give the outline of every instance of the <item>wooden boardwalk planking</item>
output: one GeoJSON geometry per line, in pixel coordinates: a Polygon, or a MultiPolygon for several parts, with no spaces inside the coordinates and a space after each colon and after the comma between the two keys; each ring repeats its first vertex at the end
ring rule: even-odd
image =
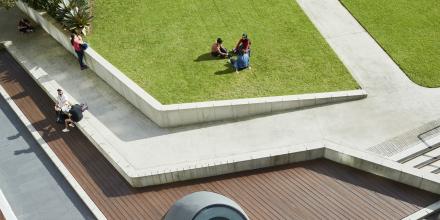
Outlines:
{"type": "Polygon", "coordinates": [[[189,193],[202,190],[216,192],[231,198],[241,205],[251,219],[362,219],[400,219],[438,200],[439,196],[326,160],[317,160],[279,167],[184,182],[138,189],[130,187],[111,165],[87,139],[82,133],[75,129],[66,134],[61,132],[62,126],[54,123],[53,103],[43,91],[6,51],[0,50],[0,83],[5,89],[71,173],[101,210],[110,219],[150,219],[157,220],[161,218],[174,201],[189,193]]]}
{"type": "Polygon", "coordinates": [[[5,218],[2,213],[0,209],[0,220],[5,220],[5,218]]]}

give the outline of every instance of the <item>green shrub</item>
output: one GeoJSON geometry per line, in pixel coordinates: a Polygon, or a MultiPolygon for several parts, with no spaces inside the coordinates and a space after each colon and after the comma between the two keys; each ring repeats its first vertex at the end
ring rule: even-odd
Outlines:
{"type": "MultiPolygon", "coordinates": [[[[51,16],[61,23],[67,30],[72,31],[78,29],[83,31],[89,26],[91,22],[93,17],[87,0],[21,0],[29,6],[36,10],[44,10],[51,16]]],[[[0,0],[0,7],[4,7],[8,8],[13,7],[15,0],[0,0]]]]}
{"type": "Polygon", "coordinates": [[[49,3],[49,1],[45,0],[21,0],[26,3],[32,8],[36,10],[46,10],[49,3]]]}
{"type": "Polygon", "coordinates": [[[47,0],[47,4],[45,9],[43,10],[47,11],[47,12],[51,17],[56,18],[57,8],[58,10],[58,5],[62,3],[60,2],[63,2],[63,0],[47,0]]]}
{"type": "Polygon", "coordinates": [[[9,9],[15,6],[15,0],[0,0],[0,8],[4,8],[9,9]]]}
{"type": "Polygon", "coordinates": [[[86,0],[71,0],[70,2],[66,3],[62,1],[58,6],[55,18],[61,22],[68,30],[72,31],[78,29],[82,31],[89,26],[93,18],[90,8],[86,0]]]}

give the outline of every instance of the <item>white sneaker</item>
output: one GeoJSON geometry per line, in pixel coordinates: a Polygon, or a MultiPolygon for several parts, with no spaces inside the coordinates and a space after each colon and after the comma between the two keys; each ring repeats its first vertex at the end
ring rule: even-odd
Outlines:
{"type": "Polygon", "coordinates": [[[61,131],[65,133],[71,131],[69,129],[65,128],[61,131]]]}
{"type": "Polygon", "coordinates": [[[70,123],[69,126],[73,128],[76,126],[72,123],[70,123]]]}

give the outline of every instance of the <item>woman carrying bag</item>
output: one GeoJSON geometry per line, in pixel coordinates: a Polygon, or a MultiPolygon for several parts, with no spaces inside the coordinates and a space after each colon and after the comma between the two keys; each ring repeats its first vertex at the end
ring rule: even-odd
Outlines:
{"type": "Polygon", "coordinates": [[[84,50],[87,49],[88,45],[84,42],[83,42],[82,38],[79,34],[73,33],[71,35],[71,43],[76,53],[80,64],[81,70],[87,69],[88,67],[88,66],[84,64],[84,50]]]}

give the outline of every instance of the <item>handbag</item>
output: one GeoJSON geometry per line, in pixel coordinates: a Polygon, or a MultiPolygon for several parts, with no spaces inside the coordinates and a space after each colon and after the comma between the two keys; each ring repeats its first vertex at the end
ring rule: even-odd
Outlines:
{"type": "Polygon", "coordinates": [[[80,44],[80,48],[83,50],[86,50],[88,48],[88,44],[84,42],[85,43],[80,44]]]}

